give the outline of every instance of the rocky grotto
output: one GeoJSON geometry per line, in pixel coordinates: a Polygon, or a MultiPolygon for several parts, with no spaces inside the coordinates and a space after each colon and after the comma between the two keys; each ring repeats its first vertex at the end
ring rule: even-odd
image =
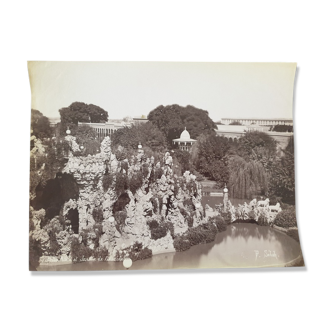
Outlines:
{"type": "Polygon", "coordinates": [[[162,161],[156,163],[153,156],[149,158],[144,154],[144,150],[140,149],[130,159],[118,160],[112,151],[110,138],[106,137],[101,144],[100,154],[84,157],[74,155],[78,148],[75,138],[67,136],[66,140],[70,143],[71,151],[62,174],[72,174],[78,186],[78,197],[69,199],[61,206],[60,213],[49,221],[46,225],[42,225],[45,215],[45,209],[35,210],[31,208],[31,218],[34,227],[30,234],[34,240],[40,241],[42,253],[40,260],[41,264],[53,262],[70,262],[76,260],[72,256],[73,244],[90,249],[83,256],[85,260],[93,259],[92,251],[104,252],[105,255],[95,257],[112,261],[121,259],[125,253],[135,248],[139,251],[144,249],[154,255],[162,252],[175,251],[173,243],[175,237],[180,235],[187,231],[189,227],[195,227],[208,221],[201,203],[201,188],[194,175],[186,171],[181,177],[174,174],[173,169],[172,158],[168,152],[163,156],[162,161]]]}

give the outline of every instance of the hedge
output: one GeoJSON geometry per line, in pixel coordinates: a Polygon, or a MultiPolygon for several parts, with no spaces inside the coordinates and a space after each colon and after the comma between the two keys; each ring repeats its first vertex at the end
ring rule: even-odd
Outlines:
{"type": "Polygon", "coordinates": [[[296,213],[295,206],[288,209],[282,211],[278,213],[274,221],[274,224],[277,226],[285,228],[296,227],[297,227],[296,217],[296,213]]]}

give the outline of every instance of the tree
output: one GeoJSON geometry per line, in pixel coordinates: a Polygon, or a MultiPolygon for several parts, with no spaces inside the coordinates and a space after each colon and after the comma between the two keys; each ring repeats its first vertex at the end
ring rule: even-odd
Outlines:
{"type": "Polygon", "coordinates": [[[295,204],[295,174],[294,151],[294,142],[293,137],[291,137],[285,150],[284,151],[284,155],[272,166],[274,166],[271,172],[271,191],[274,195],[282,197],[283,202],[291,204],[295,204]]]}
{"type": "Polygon", "coordinates": [[[244,136],[241,137],[235,153],[247,160],[261,160],[264,158],[268,158],[272,157],[275,158],[276,154],[276,141],[267,134],[263,132],[254,131],[252,132],[246,132],[244,136]]]}
{"type": "Polygon", "coordinates": [[[68,126],[71,130],[71,128],[75,128],[78,124],[78,122],[94,123],[98,123],[107,122],[108,118],[108,113],[103,109],[98,106],[91,104],[86,104],[82,102],[74,102],[68,107],[63,108],[59,110],[60,115],[61,119],[61,130],[63,134],[66,130],[68,126]]]}
{"type": "Polygon", "coordinates": [[[31,110],[31,128],[33,131],[33,133],[36,137],[40,139],[45,138],[50,138],[52,134],[52,129],[50,125],[49,119],[43,115],[40,111],[32,109],[31,110]]]}
{"type": "Polygon", "coordinates": [[[173,139],[179,138],[181,133],[185,128],[189,131],[191,138],[196,139],[201,133],[210,134],[215,133],[214,129],[217,129],[217,127],[209,116],[207,111],[195,107],[190,105],[183,107],[175,104],[166,106],[161,105],[149,113],[148,119],[164,133],[167,139],[167,143],[171,145],[173,139]]]}
{"type": "Polygon", "coordinates": [[[271,130],[277,132],[293,132],[293,126],[291,125],[276,125],[274,126],[269,130],[271,130]]]}
{"type": "Polygon", "coordinates": [[[193,167],[191,163],[191,157],[190,152],[177,149],[175,149],[173,157],[174,157],[173,164],[175,164],[177,160],[178,161],[180,168],[180,174],[182,174],[186,171],[188,170],[192,172],[193,172],[193,167]]]}
{"type": "Polygon", "coordinates": [[[80,125],[73,129],[72,135],[76,137],[76,142],[80,145],[78,146],[83,146],[83,150],[79,153],[84,156],[90,155],[88,154],[93,155],[99,152],[100,150],[100,143],[97,139],[97,134],[94,129],[87,125],[80,125]]]}
{"type": "Polygon", "coordinates": [[[112,147],[115,148],[121,146],[127,149],[137,149],[138,144],[141,143],[144,147],[148,147],[154,150],[163,150],[166,146],[166,140],[164,135],[156,126],[149,122],[145,123],[135,123],[131,126],[122,128],[116,131],[112,135],[112,147]]]}
{"type": "Polygon", "coordinates": [[[227,139],[221,136],[215,136],[213,133],[208,135],[201,135],[197,142],[197,155],[193,160],[197,171],[210,178],[216,181],[221,185],[228,182],[229,176],[228,161],[229,157],[230,145],[227,139]]]}
{"type": "Polygon", "coordinates": [[[233,156],[230,158],[229,167],[230,175],[229,182],[230,196],[236,198],[243,198],[252,199],[252,196],[257,195],[265,195],[268,189],[268,175],[263,165],[259,161],[255,160],[251,160],[247,161],[243,158],[239,156],[233,156]]]}

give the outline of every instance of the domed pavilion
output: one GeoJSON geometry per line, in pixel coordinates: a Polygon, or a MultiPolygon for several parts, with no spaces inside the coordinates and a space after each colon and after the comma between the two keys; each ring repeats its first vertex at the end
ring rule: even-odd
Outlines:
{"type": "Polygon", "coordinates": [[[189,132],[186,129],[181,133],[180,138],[174,139],[173,140],[173,145],[177,145],[180,150],[186,151],[190,151],[193,145],[197,140],[193,139],[190,138],[190,136],[189,132]]]}

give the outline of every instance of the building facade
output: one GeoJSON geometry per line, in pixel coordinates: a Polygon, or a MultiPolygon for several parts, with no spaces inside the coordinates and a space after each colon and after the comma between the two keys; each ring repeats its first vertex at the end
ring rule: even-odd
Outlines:
{"type": "Polygon", "coordinates": [[[187,151],[190,152],[193,145],[198,140],[192,139],[191,140],[190,136],[189,132],[186,129],[181,133],[180,138],[171,140],[173,141],[173,145],[178,146],[179,149],[183,151],[187,151]]]}
{"type": "Polygon", "coordinates": [[[78,126],[81,126],[86,125],[92,128],[96,131],[98,139],[99,138],[103,138],[107,136],[110,136],[111,134],[119,129],[133,125],[132,124],[132,123],[121,122],[117,122],[97,123],[84,123],[78,122],[78,126]]]}
{"type": "Polygon", "coordinates": [[[274,119],[254,118],[221,118],[221,123],[228,125],[233,122],[239,122],[243,125],[262,125],[266,126],[281,125],[293,125],[293,119],[274,119]]]}

